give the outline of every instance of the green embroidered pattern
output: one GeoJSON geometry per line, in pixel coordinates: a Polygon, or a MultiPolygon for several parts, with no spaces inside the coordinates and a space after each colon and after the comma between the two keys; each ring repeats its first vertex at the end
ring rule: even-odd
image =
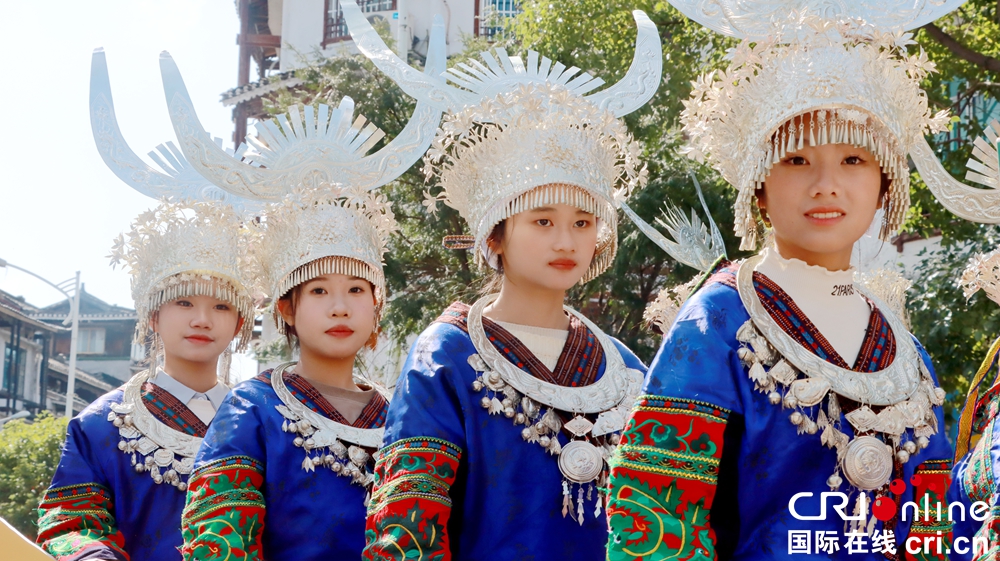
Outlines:
{"type": "Polygon", "coordinates": [[[706,561],[714,559],[714,541],[707,527],[708,510],[704,504],[704,496],[693,502],[688,502],[685,491],[678,487],[677,480],[669,484],[663,489],[655,489],[637,479],[626,478],[619,480],[613,490],[608,507],[609,525],[609,538],[608,561],[622,561],[670,559],[706,561]]]}
{"type": "Polygon", "coordinates": [[[263,482],[262,464],[251,458],[238,456],[217,460],[192,473],[186,505],[182,515],[182,533],[184,541],[182,552],[184,559],[193,561],[218,560],[262,560],[262,548],[261,539],[265,509],[264,496],[259,490],[263,482]]]}
{"type": "Polygon", "coordinates": [[[50,489],[46,494],[38,509],[39,520],[38,525],[39,529],[37,541],[45,551],[58,559],[79,554],[83,550],[95,547],[107,547],[127,557],[124,551],[124,538],[117,528],[115,518],[111,513],[113,509],[110,491],[101,485],[91,483],[50,489]]]}

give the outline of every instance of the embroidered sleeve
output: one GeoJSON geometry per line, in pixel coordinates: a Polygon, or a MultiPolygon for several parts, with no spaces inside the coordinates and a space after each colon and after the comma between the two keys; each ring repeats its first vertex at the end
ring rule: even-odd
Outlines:
{"type": "MultiPolygon", "coordinates": [[[[73,561],[85,559],[116,560],[128,560],[123,534],[118,529],[114,515],[114,499],[95,455],[99,451],[94,449],[84,429],[82,420],[78,417],[70,421],[67,431],[67,439],[51,486],[39,506],[38,534],[37,543],[48,553],[61,561],[73,561]]],[[[107,453],[121,453],[115,448],[110,448],[107,453]]]]}
{"type": "Polygon", "coordinates": [[[952,547],[952,524],[949,518],[946,494],[951,482],[951,459],[927,460],[918,465],[911,480],[914,487],[914,499],[917,505],[916,514],[911,522],[907,543],[930,543],[932,547],[920,547],[921,552],[916,556],[908,551],[906,555],[906,560],[925,559],[945,560],[949,557],[943,552],[952,547]],[[935,553],[938,549],[937,545],[940,540],[942,554],[935,553]]]}
{"type": "Polygon", "coordinates": [[[449,442],[439,439],[418,437],[400,440],[380,451],[375,472],[375,479],[366,525],[366,548],[362,558],[370,560],[446,561],[451,558],[447,529],[452,503],[448,492],[455,480],[461,454],[461,450],[449,442]]]}
{"type": "Polygon", "coordinates": [[[38,543],[48,553],[60,561],[72,561],[85,559],[127,561],[129,557],[124,550],[124,538],[116,526],[110,490],[100,485],[94,484],[83,484],[49,489],[39,508],[39,523],[38,543]]]}
{"type": "Polygon", "coordinates": [[[715,493],[719,464],[722,452],[723,433],[730,411],[706,403],[660,396],[646,395],[638,399],[612,462],[608,506],[609,528],[608,561],[676,559],[715,559],[715,535],[709,523],[709,514],[715,493]]]}
{"type": "Polygon", "coordinates": [[[182,556],[186,561],[229,560],[262,560],[262,533],[264,525],[265,503],[260,489],[263,483],[263,464],[249,457],[230,457],[213,461],[202,466],[193,472],[189,484],[187,502],[181,520],[183,540],[182,556]]]}

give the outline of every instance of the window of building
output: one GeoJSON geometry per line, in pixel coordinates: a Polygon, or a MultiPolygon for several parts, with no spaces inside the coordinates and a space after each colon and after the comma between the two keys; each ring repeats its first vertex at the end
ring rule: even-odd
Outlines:
{"type": "Polygon", "coordinates": [[[78,354],[104,354],[105,350],[105,328],[84,328],[79,330],[78,336],[77,349],[78,354]]]}
{"type": "MultiPolygon", "coordinates": [[[[346,40],[350,40],[350,35],[343,17],[341,2],[350,0],[325,0],[325,14],[324,37],[322,46],[346,40]]],[[[397,0],[356,0],[363,12],[369,13],[397,10],[397,0]]]]}
{"type": "Polygon", "coordinates": [[[483,37],[492,40],[501,38],[504,31],[504,25],[507,18],[513,17],[520,13],[518,6],[519,0],[477,0],[479,3],[479,19],[478,34],[483,37]]]}
{"type": "Polygon", "coordinates": [[[25,377],[27,358],[27,354],[24,349],[13,347],[7,345],[4,350],[3,377],[3,389],[16,398],[21,398],[24,394],[25,377]]]}

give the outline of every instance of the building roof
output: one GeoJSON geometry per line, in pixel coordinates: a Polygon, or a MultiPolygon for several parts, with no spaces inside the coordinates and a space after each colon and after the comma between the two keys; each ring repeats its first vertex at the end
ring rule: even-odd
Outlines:
{"type": "Polygon", "coordinates": [[[22,297],[16,297],[6,292],[0,290],[0,316],[6,317],[53,333],[66,331],[66,329],[61,327],[44,323],[33,317],[33,312],[38,309],[26,303],[22,297]]]}
{"type": "MultiPolygon", "coordinates": [[[[80,314],[80,319],[89,321],[126,320],[137,320],[137,315],[134,309],[109,304],[87,292],[85,286],[81,285],[80,314]]],[[[71,305],[68,298],[59,302],[40,309],[31,314],[32,318],[43,320],[63,320],[68,318],[71,305]]]]}
{"type": "Polygon", "coordinates": [[[266,77],[261,80],[237,87],[232,88],[221,94],[221,101],[224,106],[231,106],[264,96],[279,89],[295,87],[303,83],[302,79],[295,76],[295,71],[291,70],[266,77]]]}

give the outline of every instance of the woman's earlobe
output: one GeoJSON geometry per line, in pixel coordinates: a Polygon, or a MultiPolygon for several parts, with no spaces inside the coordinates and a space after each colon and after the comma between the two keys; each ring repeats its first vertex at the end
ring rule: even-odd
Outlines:
{"type": "Polygon", "coordinates": [[[294,326],[294,313],[290,313],[289,309],[291,302],[286,299],[279,299],[275,304],[276,307],[279,314],[287,325],[294,326]]]}
{"type": "Polygon", "coordinates": [[[238,335],[240,332],[245,320],[246,319],[241,316],[239,318],[238,316],[238,321],[234,334],[234,336],[238,335]]]}

